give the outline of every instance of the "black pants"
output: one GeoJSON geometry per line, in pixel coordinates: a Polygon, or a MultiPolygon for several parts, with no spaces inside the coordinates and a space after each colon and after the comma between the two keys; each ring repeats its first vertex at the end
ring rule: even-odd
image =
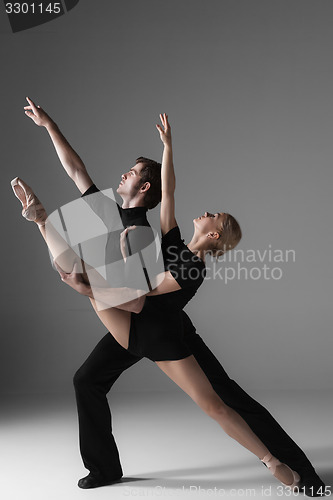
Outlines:
{"type": "MultiPolygon", "coordinates": [[[[107,333],[98,344],[84,363],[74,376],[74,384],[78,411],[80,450],[85,467],[95,474],[101,474],[108,478],[117,478],[122,476],[122,468],[120,463],[118,451],[112,432],[112,426],[111,415],[106,395],[122,372],[143,358],[131,354],[116,341],[111,334],[107,333]]],[[[265,408],[251,397],[233,380],[229,377],[219,362],[197,333],[188,316],[184,313],[185,342],[190,349],[218,395],[227,405],[237,411],[266,446],[270,452],[282,462],[286,463],[301,475],[314,473],[314,469],[304,453],[282,428],[265,408]]]]}

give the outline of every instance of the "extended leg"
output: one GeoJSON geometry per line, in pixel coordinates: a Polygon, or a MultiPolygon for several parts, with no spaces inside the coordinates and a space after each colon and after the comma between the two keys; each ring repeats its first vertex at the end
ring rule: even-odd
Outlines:
{"type": "Polygon", "coordinates": [[[253,431],[267,447],[270,452],[299,473],[304,480],[317,491],[321,486],[325,489],[324,484],[317,475],[312,465],[302,450],[291,438],[268,411],[268,410],[250,396],[233,380],[228,375],[220,363],[198,334],[189,317],[183,312],[182,316],[184,327],[184,340],[187,346],[195,357],[197,361],[209,380],[216,392],[225,403],[239,413],[253,431]]]}
{"type": "Polygon", "coordinates": [[[116,444],[112,432],[112,420],[107,398],[107,394],[122,372],[140,360],[141,358],[130,353],[119,344],[110,333],[107,333],[97,345],[84,363],[74,376],[74,383],[78,413],[80,449],[84,465],[94,477],[101,477],[107,480],[117,479],[122,476],[122,469],[116,444]]]}
{"type": "Polygon", "coordinates": [[[28,220],[36,223],[53,257],[61,268],[67,273],[71,272],[75,263],[81,263],[81,259],[61,236],[53,226],[47,219],[47,215],[44,207],[32,190],[23,180],[17,177],[11,182],[12,188],[17,198],[21,201],[22,207],[22,216],[28,220]]]}
{"type": "MultiPolygon", "coordinates": [[[[237,412],[226,405],[217,394],[204,373],[193,356],[187,358],[175,361],[157,361],[156,364],[180,387],[211,417],[219,423],[226,433],[254,454],[260,459],[267,462],[271,452],[267,448],[253,432],[248,425],[237,412]]],[[[281,463],[275,458],[276,467],[271,470],[275,477],[285,484],[294,487],[299,480],[299,476],[295,473],[286,465],[281,463]]]]}

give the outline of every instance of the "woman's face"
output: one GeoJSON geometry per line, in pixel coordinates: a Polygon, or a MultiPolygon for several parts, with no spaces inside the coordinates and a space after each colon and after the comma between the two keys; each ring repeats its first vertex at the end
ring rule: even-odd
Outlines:
{"type": "Polygon", "coordinates": [[[203,234],[206,234],[210,232],[221,231],[223,219],[224,217],[224,213],[217,213],[213,214],[205,211],[205,214],[193,220],[194,224],[196,230],[203,234]]]}

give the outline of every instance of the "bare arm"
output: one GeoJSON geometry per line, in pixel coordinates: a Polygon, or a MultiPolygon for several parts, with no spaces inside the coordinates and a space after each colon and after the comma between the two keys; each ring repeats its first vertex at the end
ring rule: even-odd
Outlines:
{"type": "MultiPolygon", "coordinates": [[[[146,296],[153,296],[160,295],[172,292],[181,289],[180,285],[177,282],[173,277],[169,271],[162,274],[158,277],[163,281],[150,292],[138,298],[126,303],[115,306],[119,309],[136,313],[140,313],[144,305],[146,296]]],[[[109,300],[108,297],[109,294],[112,289],[100,289],[99,293],[92,295],[91,289],[87,288],[83,294],[88,296],[96,312],[102,308],[96,305],[96,298],[102,299],[102,303],[105,304],[104,299],[109,300]],[[105,296],[102,295],[104,290],[105,296]]]]}
{"type": "MultiPolygon", "coordinates": [[[[171,229],[177,225],[175,217],[174,208],[175,174],[174,175],[172,144],[171,137],[171,129],[169,124],[167,114],[159,115],[163,126],[155,125],[159,131],[161,139],[164,145],[164,149],[162,161],[162,184],[161,221],[161,226],[162,234],[166,234],[171,229]]],[[[99,287],[100,286],[91,287],[89,283],[85,283],[74,273],[63,275],[63,281],[80,293],[89,297],[96,308],[96,301],[111,307],[115,297],[119,298],[120,289],[116,289],[105,286],[99,287]]],[[[126,308],[134,306],[137,310],[132,312],[139,312],[142,308],[144,302],[141,300],[146,296],[159,295],[172,292],[180,289],[180,287],[169,271],[159,274],[156,278],[156,285],[152,291],[146,294],[141,290],[137,291],[137,298],[127,295],[127,299],[131,299],[124,308],[118,305],[116,307],[127,310],[133,310],[126,308]]],[[[129,228],[124,231],[125,235],[129,228]]],[[[122,256],[126,259],[125,255],[122,256]]]]}
{"type": "MultiPolygon", "coordinates": [[[[140,303],[142,301],[142,297],[149,296],[166,294],[180,289],[180,286],[169,271],[161,273],[156,277],[156,287],[150,292],[145,294],[143,290],[130,289],[126,287],[118,288],[103,287],[102,282],[106,283],[103,277],[95,271],[99,278],[99,283],[95,286],[91,286],[87,279],[84,279],[82,273],[78,272],[77,268],[75,263],[72,273],[65,273],[57,266],[59,274],[61,275],[62,281],[70,286],[82,295],[87,296],[111,307],[115,307],[112,303],[119,302],[119,298],[127,299],[127,303],[140,299],[140,303]]],[[[115,305],[120,309],[119,305],[115,305]]]]}
{"type": "Polygon", "coordinates": [[[168,117],[165,113],[160,115],[161,123],[162,121],[163,128],[159,125],[155,125],[160,133],[160,137],[164,145],[161,174],[162,194],[160,213],[161,234],[166,234],[171,229],[177,225],[175,217],[175,204],[174,195],[176,182],[175,181],[175,176],[173,162],[173,155],[171,133],[171,128],[168,122],[168,117]]]}
{"type": "Polygon", "coordinates": [[[142,310],[145,300],[145,291],[126,287],[117,287],[115,288],[109,287],[108,283],[99,272],[83,261],[78,258],[74,263],[71,271],[66,273],[59,264],[59,257],[53,263],[61,277],[62,281],[79,293],[88,297],[98,303],[101,309],[116,307],[125,311],[138,312],[142,310]],[[86,271],[82,273],[82,268],[86,271]]]}
{"type": "Polygon", "coordinates": [[[94,183],[88,174],[85,166],[79,155],[74,150],[63,135],[56,124],[44,110],[40,106],[36,106],[32,100],[27,97],[29,105],[24,107],[26,115],[33,120],[36,125],[45,127],[52,141],[62,165],[69,176],[74,182],[80,191],[82,194],[94,183]]]}
{"type": "MultiPolygon", "coordinates": [[[[175,174],[174,174],[171,132],[171,128],[168,122],[168,118],[166,114],[161,114],[160,117],[163,127],[156,125],[162,141],[164,145],[164,150],[162,160],[162,168],[161,172],[162,180],[162,196],[160,217],[162,234],[166,234],[171,229],[177,225],[174,208],[175,174]]],[[[149,296],[158,295],[169,293],[180,289],[180,286],[169,271],[160,274],[155,278],[156,282],[153,286],[153,290],[145,295],[149,296]]],[[[88,284],[84,289],[77,290],[80,293],[88,296],[92,299],[96,299],[104,303],[110,303],[108,297],[112,297],[114,289],[107,287],[100,289],[96,288],[92,289],[88,284]]],[[[121,250],[124,258],[126,261],[126,256],[124,252],[124,238],[131,228],[127,228],[122,234],[121,243],[121,250]]]]}

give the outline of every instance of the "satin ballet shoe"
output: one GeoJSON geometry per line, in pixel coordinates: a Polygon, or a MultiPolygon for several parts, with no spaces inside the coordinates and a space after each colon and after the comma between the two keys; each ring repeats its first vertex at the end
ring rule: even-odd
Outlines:
{"type": "Polygon", "coordinates": [[[39,225],[44,225],[47,218],[45,210],[41,202],[33,192],[31,188],[23,181],[19,177],[15,177],[11,182],[12,189],[15,195],[20,201],[22,205],[22,216],[28,220],[28,221],[32,221],[39,225]]]}
{"type": "Polygon", "coordinates": [[[276,469],[279,465],[283,465],[288,468],[291,472],[293,476],[293,483],[291,484],[287,484],[280,480],[281,483],[290,488],[293,490],[294,488],[298,488],[300,484],[301,479],[298,473],[294,471],[287,465],[283,463],[282,463],[275,457],[270,453],[269,453],[261,460],[267,467],[273,475],[275,475],[276,469]]]}

